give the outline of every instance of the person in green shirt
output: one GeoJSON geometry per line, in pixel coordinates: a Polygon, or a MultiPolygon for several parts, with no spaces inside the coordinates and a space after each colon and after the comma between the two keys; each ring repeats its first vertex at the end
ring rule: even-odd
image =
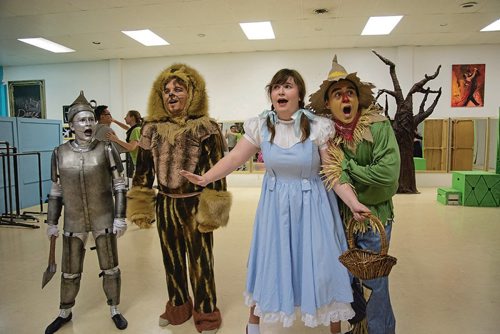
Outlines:
{"type": "MultiPolygon", "coordinates": [[[[330,159],[324,163],[323,172],[326,185],[331,188],[337,182],[350,184],[354,189],[360,202],[370,208],[371,212],[384,224],[388,242],[390,241],[394,213],[392,197],[397,192],[400,167],[400,157],[398,144],[389,120],[381,114],[382,110],[375,102],[372,91],[374,87],[371,83],[362,82],[356,73],[349,73],[339,64],[335,55],[328,77],[321,85],[318,91],[310,96],[310,107],[318,114],[330,115],[334,119],[335,131],[330,140],[328,150],[330,159]]],[[[352,331],[357,333],[361,326],[367,325],[369,334],[395,334],[395,319],[390,300],[388,276],[361,282],[364,287],[372,291],[366,305],[366,322],[357,323],[352,331]]],[[[357,224],[355,230],[355,240],[357,248],[380,252],[380,235],[367,224],[357,224]]],[[[341,211],[345,224],[353,216],[341,203],[341,211]]]]}
{"type": "Polygon", "coordinates": [[[230,127],[229,131],[226,131],[225,137],[227,142],[228,150],[229,151],[231,151],[236,145],[243,135],[239,132],[238,126],[235,124],[230,127]]]}
{"type": "Polygon", "coordinates": [[[127,177],[132,178],[134,173],[137,159],[138,149],[138,144],[140,139],[141,133],[142,118],[140,113],[136,110],[129,110],[124,118],[127,125],[127,127],[122,127],[127,130],[126,132],[126,141],[121,140],[113,133],[108,133],[106,136],[107,139],[119,145],[125,149],[127,153],[126,159],[126,163],[127,177]]]}

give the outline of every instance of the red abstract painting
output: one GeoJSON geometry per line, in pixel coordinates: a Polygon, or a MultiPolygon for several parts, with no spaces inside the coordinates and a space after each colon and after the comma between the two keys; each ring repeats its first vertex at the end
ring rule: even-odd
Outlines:
{"type": "Polygon", "coordinates": [[[468,65],[452,65],[452,81],[451,85],[452,89],[451,104],[452,107],[484,107],[485,65],[486,64],[470,64],[468,65]]]}

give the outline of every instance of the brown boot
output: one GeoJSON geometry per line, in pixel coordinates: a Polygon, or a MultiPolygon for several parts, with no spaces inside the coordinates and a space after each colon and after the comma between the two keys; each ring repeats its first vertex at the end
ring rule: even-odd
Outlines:
{"type": "Polygon", "coordinates": [[[200,313],[193,309],[192,312],[195,325],[196,328],[199,333],[208,334],[215,334],[220,327],[222,321],[220,312],[217,308],[211,313],[200,313]]]}
{"type": "Polygon", "coordinates": [[[172,305],[171,300],[167,302],[164,313],[160,315],[159,320],[159,326],[163,327],[170,324],[175,325],[179,325],[187,321],[191,317],[191,313],[193,305],[192,306],[191,298],[187,302],[179,306],[172,305]]]}

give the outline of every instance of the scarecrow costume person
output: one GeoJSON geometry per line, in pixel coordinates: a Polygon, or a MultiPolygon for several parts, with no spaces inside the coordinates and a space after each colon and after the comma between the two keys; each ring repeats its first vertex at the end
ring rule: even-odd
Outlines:
{"type": "Polygon", "coordinates": [[[85,245],[90,231],[95,239],[96,250],[103,280],[103,287],[115,326],[119,329],[126,329],[127,321],[119,311],[117,307],[120,302],[121,274],[118,265],[117,238],[125,233],[127,226],[125,221],[126,201],[126,182],[122,175],[123,168],[119,154],[111,144],[95,140],[95,118],[93,109],[82,92],[69,108],[68,119],[71,130],[75,133],[75,138],[55,148],[52,155],[51,175],[52,183],[48,201],[47,226],[47,236],[58,237],[58,222],[64,204],[64,215],[62,265],[60,296],[60,314],[46,329],[45,333],[50,334],[55,332],[72,319],[72,309],[79,291],[85,253],[85,245]]]}
{"type": "Polygon", "coordinates": [[[127,218],[142,228],[148,228],[156,218],[166,276],[166,280],[169,299],[164,312],[159,319],[159,326],[182,324],[192,316],[198,333],[215,333],[221,325],[221,315],[216,305],[217,301],[214,274],[213,243],[213,230],[228,223],[231,196],[226,187],[226,180],[222,179],[203,187],[192,184],[178,173],[182,170],[203,174],[224,156],[224,141],[217,122],[208,117],[208,100],[203,77],[194,69],[184,64],[174,64],[163,71],[154,82],[149,99],[148,113],[139,144],[136,170],[128,196],[129,202],[127,218]],[[188,275],[193,293],[193,301],[189,296],[188,275]],[[158,191],[153,190],[153,182],[156,175],[158,191]]]}
{"type": "MultiPolygon", "coordinates": [[[[324,162],[323,172],[327,187],[331,187],[335,182],[348,183],[354,188],[360,202],[368,207],[371,211],[385,226],[385,231],[389,243],[394,215],[392,199],[397,190],[400,166],[399,148],[389,120],[380,114],[382,110],[375,103],[372,93],[373,85],[360,80],[356,73],[349,73],[339,64],[335,55],[328,77],[321,85],[318,91],[310,96],[310,107],[320,114],[332,115],[335,125],[335,134],[329,142],[328,152],[329,159],[324,162]]],[[[388,276],[361,282],[371,293],[366,305],[366,322],[357,323],[352,332],[361,332],[361,328],[367,324],[368,334],[395,334],[395,320],[390,300],[388,286],[388,276]]],[[[358,248],[380,252],[380,235],[367,224],[358,224],[355,229],[355,241],[358,248]]],[[[350,210],[340,202],[340,207],[344,222],[348,222],[352,216],[350,210]]]]}

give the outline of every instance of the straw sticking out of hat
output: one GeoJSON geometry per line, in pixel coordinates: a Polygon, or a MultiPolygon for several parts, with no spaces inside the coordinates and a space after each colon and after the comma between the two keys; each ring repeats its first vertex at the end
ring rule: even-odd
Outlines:
{"type": "Polygon", "coordinates": [[[376,87],[373,84],[361,81],[356,72],[351,73],[347,73],[344,67],[339,64],[338,63],[336,54],[332,61],[332,66],[327,78],[320,86],[319,90],[310,95],[308,107],[319,114],[330,114],[330,110],[326,106],[325,101],[328,97],[326,95],[331,85],[340,80],[347,80],[351,82],[355,85],[358,95],[359,103],[360,107],[365,108],[369,107],[374,101],[372,89],[376,87]]]}

